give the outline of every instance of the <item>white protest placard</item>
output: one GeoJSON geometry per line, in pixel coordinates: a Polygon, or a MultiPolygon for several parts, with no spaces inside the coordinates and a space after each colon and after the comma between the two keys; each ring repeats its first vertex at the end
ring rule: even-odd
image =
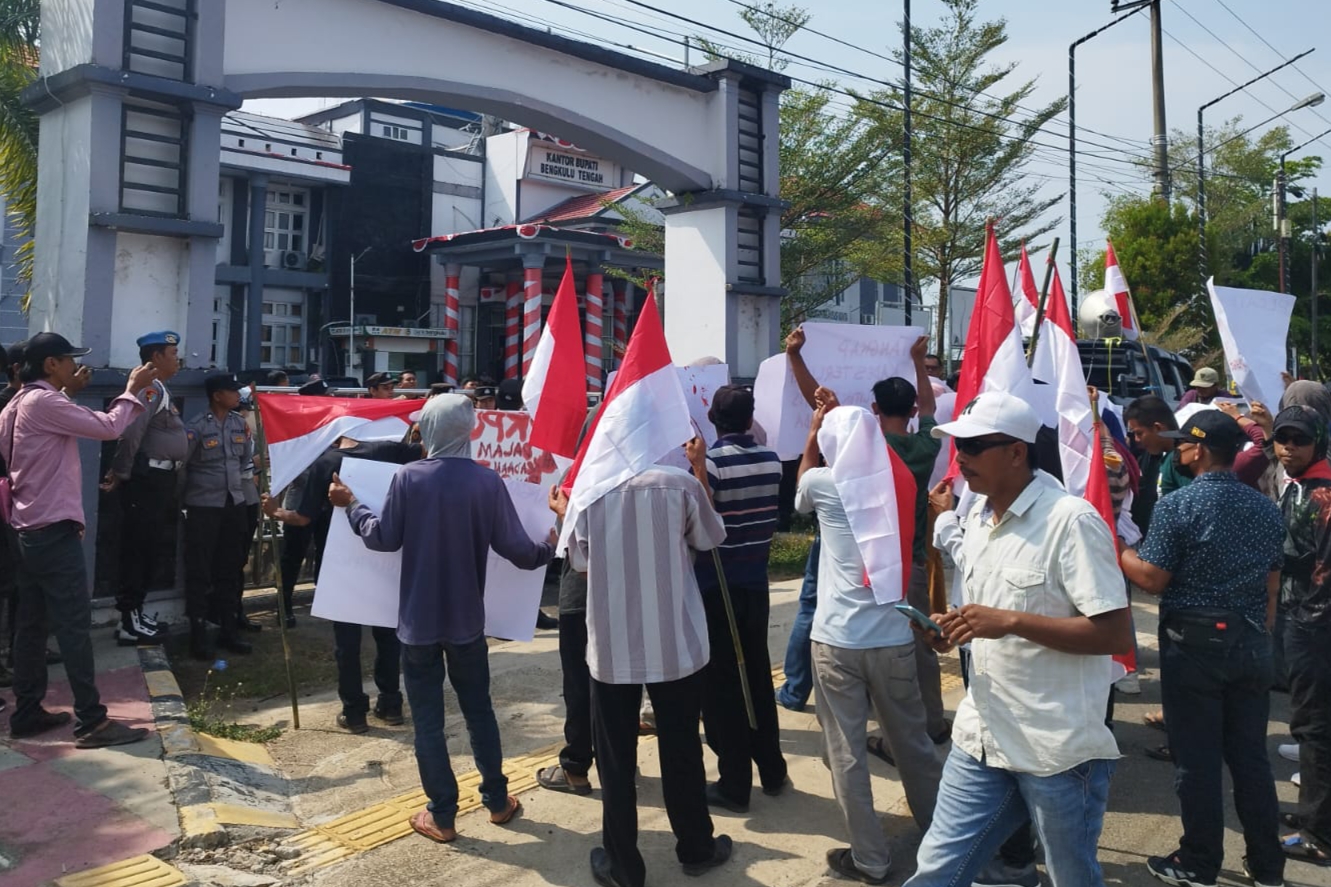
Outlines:
{"type": "MultiPolygon", "coordinates": [[[[350,527],[343,508],[334,509],[316,586],[316,593],[311,611],[314,617],[361,625],[397,627],[401,568],[401,552],[379,552],[368,549],[350,527]]],[[[343,459],[339,477],[360,501],[377,514],[382,513],[384,500],[390,483],[400,465],[355,458],[343,459]]]]}
{"type": "Polygon", "coordinates": [[[1281,374],[1285,369],[1286,346],[1290,319],[1295,301],[1292,295],[1265,291],[1216,286],[1211,278],[1208,288],[1228,368],[1240,392],[1250,401],[1258,401],[1273,408],[1278,402],[1283,390],[1281,374]]]}
{"type": "MultiPolygon", "coordinates": [[[[334,510],[311,613],[316,617],[362,625],[397,627],[402,563],[401,552],[372,552],[351,529],[343,508],[334,510]]],[[[472,437],[474,451],[478,440],[490,441],[491,467],[505,476],[505,484],[524,528],[534,541],[545,541],[555,521],[547,505],[547,491],[555,475],[538,470],[545,462],[514,444],[514,439],[525,445],[529,422],[511,419],[526,413],[483,411],[476,415],[486,418],[487,429],[472,437]],[[536,476],[540,483],[527,483],[526,476],[536,476]]],[[[532,640],[546,570],[520,570],[490,550],[484,594],[487,636],[526,641],[532,640]]],[[[355,496],[375,513],[381,513],[388,487],[400,465],[353,458],[344,459],[339,475],[355,496]]]]}
{"type": "MultiPolygon", "coordinates": [[[[532,641],[546,572],[545,568],[521,570],[491,550],[488,555],[485,591],[485,634],[491,637],[523,641],[532,641]]],[[[545,541],[554,525],[555,517],[548,506],[548,487],[508,478],[505,483],[522,525],[532,540],[545,541]]]]}
{"type": "Polygon", "coordinates": [[[505,480],[519,480],[539,485],[546,489],[562,475],[562,470],[550,454],[532,447],[529,442],[532,415],[524,411],[476,411],[476,425],[472,433],[472,456],[475,461],[493,469],[505,480]]]}
{"type": "MultiPolygon", "coordinates": [[[[704,366],[676,367],[683,387],[691,418],[696,430],[708,447],[715,443],[719,435],[708,416],[715,390],[729,384],[729,369],[726,364],[704,366]]],[[[681,445],[660,459],[658,463],[692,471],[681,445]]]]}
{"type": "MultiPolygon", "coordinates": [[[[897,375],[915,383],[915,369],[909,353],[911,346],[925,333],[921,327],[804,323],[806,342],[801,353],[814,379],[820,384],[836,392],[842,404],[869,407],[873,400],[872,385],[879,380],[897,375]]],[[[754,387],[755,419],[767,432],[768,444],[784,461],[802,454],[813,412],[800,392],[783,352],[761,363],[754,387]]]]}

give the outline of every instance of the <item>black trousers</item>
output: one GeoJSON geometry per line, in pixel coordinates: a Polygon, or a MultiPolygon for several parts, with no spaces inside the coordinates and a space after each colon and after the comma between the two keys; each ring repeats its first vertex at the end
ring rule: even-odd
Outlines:
{"type": "Polygon", "coordinates": [[[14,642],[14,691],[17,705],[10,719],[11,728],[23,729],[39,719],[47,689],[46,637],[54,633],[74,699],[75,736],[85,735],[106,720],[107,712],[96,687],[94,657],[90,632],[91,598],[82,545],[83,526],[73,521],[64,521],[18,534],[20,564],[17,579],[19,602],[17,633],[14,642]]]}
{"type": "Polygon", "coordinates": [[[157,572],[163,558],[169,556],[174,560],[174,551],[168,552],[163,542],[164,530],[173,513],[177,476],[175,471],[146,468],[121,484],[120,499],[122,513],[119,582],[116,606],[123,613],[142,608],[148,587],[157,578],[157,572]]]}
{"type": "Polygon", "coordinates": [[[185,525],[185,579],[187,612],[190,620],[216,618],[225,630],[228,622],[234,622],[235,603],[243,587],[242,552],[246,543],[246,515],[244,503],[231,502],[221,507],[188,506],[185,525]]]}
{"type": "Polygon", "coordinates": [[[756,763],[762,787],[777,789],[786,779],[787,766],[780,748],[780,737],[768,647],[770,608],[768,587],[730,587],[730,594],[757,726],[751,730],[745,708],[733,638],[719,589],[703,595],[712,658],[704,671],[706,676],[702,712],[707,744],[718,757],[719,787],[724,796],[739,804],[748,804],[753,784],[753,767],[756,763]]]}
{"type": "MultiPolygon", "coordinates": [[[[364,626],[334,621],[335,656],[338,678],[338,692],[343,705],[343,713],[350,719],[363,719],[369,710],[369,699],[364,689],[361,659],[361,647],[364,626]]],[[[401,710],[402,694],[400,684],[401,660],[401,646],[394,628],[372,627],[371,632],[376,645],[374,668],[374,680],[379,692],[379,704],[384,708],[401,710]]]]}
{"type": "Polygon", "coordinates": [[[19,547],[17,532],[9,524],[0,524],[0,608],[0,618],[4,618],[4,630],[0,637],[0,643],[8,651],[11,662],[13,655],[13,645],[17,624],[18,598],[17,579],[19,567],[19,547]]]}
{"type": "MultiPolygon", "coordinates": [[[[664,805],[676,840],[676,854],[681,863],[701,863],[711,858],[715,851],[712,822],[706,801],[706,780],[698,729],[704,675],[701,671],[680,680],[646,685],[656,717],[664,805]]],[[[617,880],[626,887],[645,887],[646,866],[637,848],[638,819],[636,782],[637,744],[642,685],[609,685],[593,679],[591,692],[596,763],[601,785],[603,813],[603,844],[617,880]]]]}
{"type": "Polygon", "coordinates": [[[560,765],[566,772],[575,776],[587,776],[594,760],[590,672],[586,662],[588,636],[585,612],[570,613],[561,611],[559,619],[559,651],[563,677],[563,695],[566,711],[564,726],[565,745],[560,752],[560,765]]]}
{"type": "Polygon", "coordinates": [[[1290,721],[1290,730],[1299,748],[1299,768],[1301,776],[1298,811],[1304,820],[1303,831],[1322,847],[1331,848],[1331,625],[1311,623],[1291,619],[1286,622],[1284,638],[1293,712],[1290,721]]]}
{"type": "Polygon", "coordinates": [[[281,573],[281,588],[286,614],[291,615],[295,588],[312,539],[312,528],[308,526],[299,526],[288,524],[283,529],[283,545],[280,565],[281,573]]]}

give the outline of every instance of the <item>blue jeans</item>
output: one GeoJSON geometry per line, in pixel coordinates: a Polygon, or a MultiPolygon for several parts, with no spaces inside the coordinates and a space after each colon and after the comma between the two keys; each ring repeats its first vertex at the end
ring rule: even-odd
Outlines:
{"type": "MultiPolygon", "coordinates": [[[[1280,847],[1277,797],[1267,751],[1269,693],[1273,676],[1273,654],[1270,635],[1235,614],[1223,615],[1228,626],[1219,642],[1188,634],[1189,621],[1197,618],[1197,610],[1162,614],[1159,632],[1162,694],[1169,739],[1176,765],[1175,786],[1180,802],[1183,831],[1178,852],[1183,866],[1206,880],[1215,880],[1223,861],[1224,822],[1223,767],[1227,766],[1232,778],[1234,802],[1244,835],[1247,863],[1256,881],[1273,884],[1283,881],[1284,857],[1280,847]]],[[[1215,616],[1201,619],[1203,629],[1216,623],[1215,616]]]]}
{"type": "Polygon", "coordinates": [[[1001,846],[1029,815],[1045,851],[1047,871],[1054,887],[1103,887],[1104,880],[1097,858],[1097,847],[1106,808],[1109,786],[1116,762],[1109,760],[1092,760],[1052,776],[1039,776],[990,767],[954,746],[945,765],[932,823],[917,853],[917,873],[906,882],[905,887],[968,887],[1001,846]]]}
{"type": "Polygon", "coordinates": [[[804,578],[799,597],[799,608],[793,625],[784,663],[785,684],[776,693],[777,702],[787,709],[801,711],[805,706],[813,688],[814,680],[811,657],[811,632],[817,601],[817,580],[820,551],[820,538],[815,536],[809,551],[804,578]]]}
{"type": "Polygon", "coordinates": [[[466,644],[403,645],[403,681],[412,713],[415,732],[415,752],[423,789],[430,800],[427,806],[440,829],[453,829],[458,806],[458,785],[451,766],[445,733],[444,680],[449,677],[465,720],[477,770],[481,775],[480,794],[483,804],[494,814],[507,809],[507,779],[502,770],[501,739],[490,696],[490,679],[486,639],[482,636],[466,644]]]}

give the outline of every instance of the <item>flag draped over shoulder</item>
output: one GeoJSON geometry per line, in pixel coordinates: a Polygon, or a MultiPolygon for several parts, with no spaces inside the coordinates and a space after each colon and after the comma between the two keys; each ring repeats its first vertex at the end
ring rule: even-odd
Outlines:
{"type": "Polygon", "coordinates": [[[321,454],[340,437],[348,436],[360,441],[401,439],[411,426],[410,415],[421,407],[421,401],[315,397],[259,393],[256,397],[261,415],[271,471],[270,484],[274,492],[284,489],[321,454]]]}
{"type": "Polygon", "coordinates": [[[819,447],[829,466],[853,536],[865,566],[866,581],[879,605],[904,599],[910,571],[914,536],[916,483],[905,463],[887,446],[878,422],[870,412],[862,407],[842,406],[827,412],[818,434],[819,447]]]}
{"type": "Polygon", "coordinates": [[[1105,264],[1105,290],[1114,300],[1114,304],[1121,317],[1124,338],[1134,341],[1138,339],[1139,331],[1138,321],[1128,285],[1119,265],[1112,243],[1107,240],[1105,264]]]}
{"type": "Polygon", "coordinates": [[[587,412],[587,391],[583,339],[578,318],[577,297],[571,258],[568,257],[563,277],[522,388],[523,405],[532,415],[530,442],[532,446],[558,456],[572,458],[576,450],[577,440],[587,412]]]}
{"type": "Polygon", "coordinates": [[[604,494],[658,462],[664,455],[688,442],[695,434],[680,376],[671,360],[653,291],[649,290],[622,362],[562,486],[569,498],[560,548],[564,548],[578,513],[587,509],[604,494]]]}

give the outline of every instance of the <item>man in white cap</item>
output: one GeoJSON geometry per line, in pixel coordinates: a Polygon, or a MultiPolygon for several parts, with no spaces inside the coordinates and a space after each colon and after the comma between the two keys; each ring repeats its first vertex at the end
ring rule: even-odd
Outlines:
{"type": "MultiPolygon", "coordinates": [[[[1130,650],[1134,637],[1110,528],[1090,504],[1037,477],[1034,444],[1041,421],[1023,401],[1001,391],[979,394],[952,422],[936,427],[934,434],[954,438],[959,471],[978,498],[968,513],[958,559],[967,604],[934,618],[947,637],[930,633],[937,649],[970,642],[973,665],[968,693],[956,712],[951,753],[945,766],[932,824],[918,852],[918,869],[905,887],[968,884],[1029,814],[1044,849],[1048,873],[1055,887],[1096,887],[1105,883],[1095,855],[1118,747],[1104,720],[1104,704],[1112,677],[1110,656],[1130,650]]],[[[958,519],[953,511],[938,518],[943,526],[958,519]]]]}

